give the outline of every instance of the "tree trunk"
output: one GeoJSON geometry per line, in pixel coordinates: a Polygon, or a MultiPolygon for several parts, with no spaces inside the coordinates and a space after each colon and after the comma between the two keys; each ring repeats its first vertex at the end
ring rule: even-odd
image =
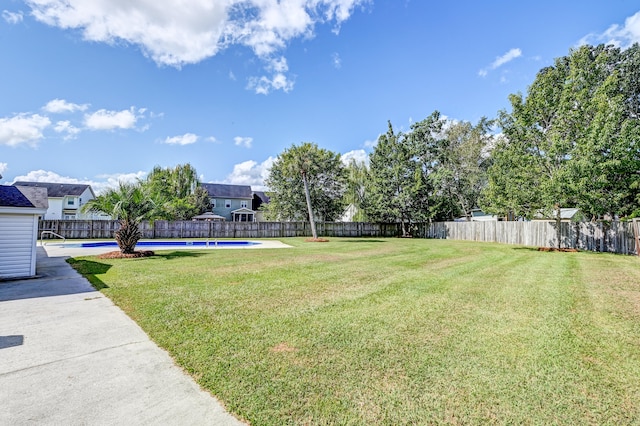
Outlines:
{"type": "Polygon", "coordinates": [[[119,229],[115,233],[115,238],[122,253],[125,254],[130,254],[135,252],[135,246],[142,236],[142,234],[138,227],[138,223],[127,221],[122,221],[119,229]]]}
{"type": "Polygon", "coordinates": [[[312,236],[315,240],[318,238],[315,224],[315,219],[313,213],[308,185],[306,177],[306,174],[303,173],[302,176],[304,186],[306,201],[308,209],[308,214],[312,232],[312,236]]]}
{"type": "Polygon", "coordinates": [[[557,247],[558,249],[562,248],[561,239],[561,234],[562,236],[561,229],[561,210],[559,205],[557,205],[556,210],[556,219],[555,217],[556,227],[557,247]]]}

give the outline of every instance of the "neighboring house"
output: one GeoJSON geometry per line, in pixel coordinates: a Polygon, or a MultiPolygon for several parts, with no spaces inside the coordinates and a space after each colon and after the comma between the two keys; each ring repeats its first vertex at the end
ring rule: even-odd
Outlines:
{"type": "Polygon", "coordinates": [[[252,209],[254,196],[251,187],[246,185],[238,185],[220,184],[204,183],[200,185],[207,190],[209,197],[213,213],[223,217],[228,221],[251,222],[256,221],[256,212],[252,209]]]}
{"type": "MultiPolygon", "coordinates": [[[[470,213],[470,221],[476,222],[485,221],[497,221],[498,217],[495,215],[491,215],[482,211],[481,209],[472,209],[470,213]]],[[[468,221],[466,217],[455,218],[455,222],[461,222],[468,221]]]]}
{"type": "MultiPolygon", "coordinates": [[[[584,216],[581,211],[577,208],[560,208],[560,215],[561,221],[566,222],[575,221],[583,221],[585,220],[584,216]]],[[[553,210],[548,218],[542,211],[536,214],[533,220],[538,220],[549,221],[556,220],[557,210],[553,210]]]]}
{"type": "Polygon", "coordinates": [[[353,222],[355,217],[358,213],[358,209],[354,204],[350,203],[345,209],[341,216],[337,219],[337,222],[353,222]]]}
{"type": "Polygon", "coordinates": [[[0,189],[0,280],[5,279],[21,278],[34,276],[36,272],[36,247],[39,217],[45,214],[47,207],[46,190],[39,188],[26,188],[2,185],[0,189]]]}
{"type": "Polygon", "coordinates": [[[82,213],[81,209],[84,204],[96,197],[90,185],[84,184],[71,184],[40,182],[19,182],[12,184],[17,187],[27,187],[44,188],[47,190],[48,204],[48,208],[44,216],[44,220],[63,220],[86,219],[111,219],[107,216],[90,213],[82,213]]]}
{"type": "Polygon", "coordinates": [[[260,209],[262,205],[269,204],[270,198],[265,192],[261,191],[253,191],[253,197],[252,208],[255,212],[255,220],[259,222],[265,221],[264,216],[264,212],[260,209]]]}

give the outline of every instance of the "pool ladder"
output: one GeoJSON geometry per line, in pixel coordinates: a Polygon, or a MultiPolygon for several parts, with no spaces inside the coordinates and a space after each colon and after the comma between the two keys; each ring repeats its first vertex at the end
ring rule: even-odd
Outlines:
{"type": "Polygon", "coordinates": [[[45,245],[43,237],[45,234],[54,236],[62,239],[64,244],[65,240],[66,242],[66,238],[63,236],[52,231],[43,231],[42,230],[40,239],[41,241],[41,245],[43,246],[45,245]]]}

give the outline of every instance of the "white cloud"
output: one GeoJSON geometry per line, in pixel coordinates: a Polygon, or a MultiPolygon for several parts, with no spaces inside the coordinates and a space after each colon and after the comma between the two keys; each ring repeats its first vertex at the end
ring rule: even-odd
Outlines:
{"type": "Polygon", "coordinates": [[[341,155],[341,160],[344,165],[349,165],[353,159],[357,163],[363,163],[368,166],[369,164],[369,156],[363,148],[358,150],[353,150],[341,155]]]}
{"type": "Polygon", "coordinates": [[[268,159],[259,164],[255,161],[251,160],[235,165],[231,174],[229,174],[225,180],[225,183],[241,185],[250,185],[255,190],[266,190],[264,183],[276,158],[270,157],[268,159]]]}
{"type": "Polygon", "coordinates": [[[611,44],[625,49],[633,44],[640,42],[640,12],[638,12],[633,15],[625,19],[625,22],[623,26],[616,24],[610,26],[607,30],[600,34],[590,34],[582,38],[579,42],[580,45],[587,44],[611,44]]]}
{"type": "Polygon", "coordinates": [[[364,147],[367,148],[374,148],[377,144],[377,139],[373,140],[366,140],[364,143],[364,147]]]}
{"type": "Polygon", "coordinates": [[[7,23],[12,24],[17,24],[23,21],[23,12],[21,11],[15,12],[11,12],[7,10],[3,10],[2,15],[3,18],[7,23]]]}
{"type": "Polygon", "coordinates": [[[48,102],[43,108],[46,111],[50,113],[60,113],[80,111],[84,111],[88,108],[88,104],[77,104],[68,102],[62,99],[55,99],[48,102]]]}
{"type": "Polygon", "coordinates": [[[52,124],[48,117],[35,114],[30,115],[26,114],[20,114],[10,118],[0,118],[0,145],[15,146],[23,144],[35,147],[39,141],[44,137],[43,130],[52,124]]]}
{"type": "Polygon", "coordinates": [[[247,148],[251,148],[252,146],[253,138],[249,137],[244,137],[236,136],[238,137],[234,137],[234,144],[237,146],[242,146],[247,148]]]}
{"type": "Polygon", "coordinates": [[[492,64],[488,68],[482,69],[477,73],[482,77],[485,77],[490,70],[494,70],[511,61],[521,56],[523,52],[518,48],[513,48],[503,55],[496,58],[492,64]]]}
{"type": "MultiPolygon", "coordinates": [[[[284,50],[290,41],[297,38],[312,38],[317,24],[332,23],[336,34],[341,24],[349,18],[356,7],[368,4],[372,0],[247,0],[191,1],[186,8],[183,0],[166,0],[159,2],[144,0],[117,1],[109,0],[25,0],[36,20],[64,29],[80,29],[86,40],[114,44],[123,41],[140,47],[143,53],[158,64],[178,67],[199,62],[215,55],[230,45],[241,45],[250,48],[256,56],[270,63],[273,56],[278,52],[284,50]]],[[[270,87],[290,90],[290,86],[274,75],[267,80],[281,83],[270,87]]]]}
{"type": "Polygon", "coordinates": [[[15,177],[14,182],[18,181],[41,182],[64,183],[76,183],[85,184],[89,181],[81,180],[74,178],[62,176],[52,171],[46,171],[41,169],[39,170],[31,171],[24,175],[15,177]]]}
{"type": "Polygon", "coordinates": [[[167,137],[164,141],[165,144],[180,145],[187,145],[192,144],[197,142],[199,138],[198,136],[192,133],[185,133],[187,134],[171,137],[167,137]]]}
{"type": "Polygon", "coordinates": [[[58,121],[54,127],[54,130],[59,133],[66,133],[64,137],[65,140],[74,139],[82,130],[72,125],[70,121],[64,121],[58,121]]]}
{"type": "Polygon", "coordinates": [[[146,178],[148,172],[142,171],[123,173],[111,174],[105,174],[96,176],[96,178],[103,180],[95,181],[91,181],[91,185],[95,193],[99,194],[110,188],[117,188],[120,182],[133,183],[137,182],[146,178]]]}
{"type": "Polygon", "coordinates": [[[0,163],[0,175],[4,174],[6,171],[8,167],[8,163],[0,163]]]}
{"type": "Polygon", "coordinates": [[[128,129],[134,128],[139,117],[136,114],[134,107],[128,110],[116,111],[112,111],[101,109],[93,113],[85,115],[85,124],[89,129],[94,130],[128,129]]]}
{"type": "Polygon", "coordinates": [[[258,77],[250,77],[247,88],[255,91],[255,93],[267,95],[273,90],[281,90],[288,94],[294,87],[294,82],[290,80],[285,73],[288,71],[288,66],[286,58],[282,57],[270,59],[269,63],[266,67],[267,71],[271,72],[271,77],[264,76],[258,77]]]}
{"type": "Polygon", "coordinates": [[[340,55],[337,53],[333,53],[332,56],[332,61],[334,68],[339,69],[341,68],[342,64],[340,55]]]}

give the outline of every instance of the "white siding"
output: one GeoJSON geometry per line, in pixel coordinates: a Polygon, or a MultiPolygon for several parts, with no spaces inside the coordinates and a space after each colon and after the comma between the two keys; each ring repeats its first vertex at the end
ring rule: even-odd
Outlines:
{"type": "Polygon", "coordinates": [[[48,204],[48,209],[45,215],[44,219],[49,220],[63,220],[62,210],[63,212],[63,198],[49,198],[48,200],[49,206],[48,204]]]}
{"type": "Polygon", "coordinates": [[[35,275],[35,248],[37,228],[37,216],[32,214],[0,214],[0,278],[6,278],[25,277],[35,275]]]}

